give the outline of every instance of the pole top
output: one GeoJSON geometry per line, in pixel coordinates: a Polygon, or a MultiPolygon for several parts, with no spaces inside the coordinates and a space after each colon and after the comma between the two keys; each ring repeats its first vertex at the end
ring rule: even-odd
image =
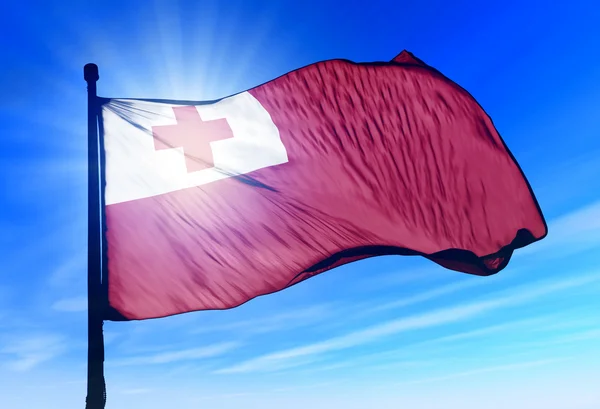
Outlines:
{"type": "Polygon", "coordinates": [[[98,68],[97,64],[89,63],[84,66],[84,78],[86,82],[94,82],[98,81],[99,77],[98,68]]]}

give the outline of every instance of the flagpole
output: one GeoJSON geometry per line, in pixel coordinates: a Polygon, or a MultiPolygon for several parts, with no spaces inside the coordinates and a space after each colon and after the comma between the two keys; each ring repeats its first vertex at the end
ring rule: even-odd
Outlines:
{"type": "Polygon", "coordinates": [[[99,161],[98,114],[96,83],[99,79],[98,68],[95,64],[85,64],[84,69],[84,78],[87,84],[88,100],[88,343],[87,388],[86,409],[104,409],[106,396],[103,370],[104,356],[103,324],[102,309],[101,266],[101,223],[99,161]]]}

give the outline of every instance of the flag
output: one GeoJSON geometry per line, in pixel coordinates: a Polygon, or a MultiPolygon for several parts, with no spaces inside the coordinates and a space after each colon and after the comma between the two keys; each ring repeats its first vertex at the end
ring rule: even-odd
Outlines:
{"type": "Polygon", "coordinates": [[[514,250],[545,237],[548,228],[527,180],[488,116],[468,92],[406,51],[388,63],[356,63],[345,60],[330,60],[309,65],[244,92],[211,102],[187,102],[133,99],[102,99],[100,112],[104,162],[105,230],[109,319],[138,320],[200,310],[233,308],[257,296],[273,293],[345,263],[378,255],[421,255],[449,269],[484,276],[496,273],[506,266],[514,250]]]}

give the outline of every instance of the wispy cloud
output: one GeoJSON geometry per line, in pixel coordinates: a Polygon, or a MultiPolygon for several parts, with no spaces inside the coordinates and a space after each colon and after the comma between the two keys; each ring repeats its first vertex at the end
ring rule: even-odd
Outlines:
{"type": "Polygon", "coordinates": [[[338,385],[342,382],[336,381],[331,381],[329,382],[308,383],[302,384],[294,384],[293,386],[274,388],[268,388],[268,390],[254,388],[250,391],[245,391],[234,393],[227,393],[203,396],[193,400],[197,402],[208,400],[218,400],[222,401],[234,397],[240,397],[259,396],[264,395],[272,397],[274,393],[281,393],[288,394],[295,391],[305,391],[313,389],[330,388],[333,386],[338,385]]]}
{"type": "Polygon", "coordinates": [[[46,361],[48,361],[62,354],[66,351],[66,340],[62,336],[51,334],[43,334],[41,335],[33,335],[17,337],[13,338],[0,350],[0,354],[8,355],[8,359],[3,359],[9,369],[17,371],[27,371],[46,361]]]}
{"type": "Polygon", "coordinates": [[[551,258],[564,257],[569,255],[586,251],[595,248],[600,247],[600,200],[553,220],[549,224],[549,233],[546,238],[527,247],[518,250],[517,255],[526,255],[543,253],[544,257],[551,258]]]}
{"type": "Polygon", "coordinates": [[[75,279],[85,277],[86,265],[86,253],[84,251],[78,253],[67,259],[53,270],[48,279],[50,285],[57,286],[63,286],[69,284],[75,279]]]}
{"type": "Polygon", "coordinates": [[[53,309],[57,311],[70,312],[78,312],[87,311],[87,296],[79,296],[77,297],[67,298],[56,301],[52,306],[52,310],[53,309]]]}
{"type": "Polygon", "coordinates": [[[260,356],[216,371],[216,373],[240,373],[269,370],[280,366],[282,361],[321,354],[333,351],[341,350],[377,341],[383,338],[404,332],[428,328],[467,320],[495,310],[524,303],[554,292],[583,285],[600,280],[600,273],[556,282],[537,283],[519,288],[512,288],[510,292],[501,293],[495,298],[488,300],[439,309],[434,311],[391,321],[327,340],[260,356]]]}
{"type": "MultiPolygon", "coordinates": [[[[490,335],[513,332],[515,330],[538,328],[540,324],[549,323],[559,318],[556,314],[542,317],[534,318],[502,323],[472,330],[459,332],[454,334],[421,341],[405,346],[400,350],[396,349],[376,352],[335,363],[323,365],[315,366],[305,370],[307,372],[326,371],[359,366],[364,370],[404,367],[408,366],[413,367],[417,366],[421,367],[435,364],[435,361],[413,361],[412,358],[416,355],[415,352],[423,348],[428,348],[429,353],[431,353],[430,348],[432,344],[450,344],[476,338],[483,337],[490,335]]],[[[549,324],[542,328],[550,328],[549,324]]]]}
{"type": "Polygon", "coordinates": [[[552,319],[556,319],[555,315],[554,316],[541,317],[508,322],[467,331],[428,340],[420,342],[419,345],[424,345],[462,341],[473,338],[484,337],[488,335],[515,330],[515,329],[536,327],[543,323],[552,321],[552,319]]]}
{"type": "Polygon", "coordinates": [[[468,277],[470,278],[459,282],[453,283],[436,288],[408,297],[395,301],[390,302],[373,307],[365,311],[367,313],[372,313],[392,309],[404,307],[438,298],[447,295],[451,294],[474,287],[480,286],[487,283],[485,280],[482,280],[477,277],[468,277]]]}
{"type": "Polygon", "coordinates": [[[536,174],[532,172],[529,176],[543,209],[566,208],[572,207],[572,204],[586,197],[594,197],[590,193],[600,191],[600,180],[597,176],[600,172],[599,149],[591,148],[582,153],[564,158],[559,162],[544,167],[542,172],[536,174]]]}
{"type": "Polygon", "coordinates": [[[264,317],[216,325],[210,325],[195,329],[191,333],[213,333],[217,331],[232,331],[238,333],[242,333],[247,335],[294,329],[300,327],[314,324],[329,318],[336,314],[337,311],[332,304],[321,304],[273,314],[268,314],[264,317]]]}
{"type": "Polygon", "coordinates": [[[111,344],[121,336],[122,335],[118,332],[113,331],[104,329],[104,335],[103,333],[104,338],[104,342],[106,346],[107,345],[111,344]]]}
{"type": "Polygon", "coordinates": [[[562,358],[560,359],[549,359],[539,360],[509,364],[484,367],[468,371],[464,371],[442,376],[429,378],[418,380],[405,382],[402,384],[416,384],[432,382],[451,379],[455,378],[464,377],[486,373],[494,372],[519,370],[529,368],[541,366],[566,360],[562,358]]]}
{"type": "Polygon", "coordinates": [[[226,342],[198,348],[185,349],[176,351],[165,352],[149,355],[130,357],[112,361],[110,364],[117,366],[144,365],[167,364],[177,362],[211,358],[220,356],[240,346],[238,342],[226,342]]]}
{"type": "Polygon", "coordinates": [[[558,345],[576,343],[593,340],[600,339],[600,329],[592,329],[590,330],[584,330],[571,333],[567,335],[549,336],[544,337],[544,339],[540,341],[527,342],[516,344],[510,344],[505,346],[506,349],[519,349],[530,348],[538,350],[558,345]]]}
{"type": "MultiPolygon", "coordinates": [[[[440,279],[446,271],[443,268],[436,265],[429,265],[425,267],[401,267],[395,271],[381,274],[371,275],[366,275],[359,278],[355,283],[358,290],[362,292],[367,291],[375,291],[392,287],[403,286],[422,281],[428,281],[432,279],[440,279]]],[[[446,276],[450,276],[448,273],[446,276]]]]}
{"type": "Polygon", "coordinates": [[[151,392],[153,390],[146,388],[136,388],[132,389],[124,389],[119,392],[122,394],[129,395],[133,395],[146,394],[151,392]]]}

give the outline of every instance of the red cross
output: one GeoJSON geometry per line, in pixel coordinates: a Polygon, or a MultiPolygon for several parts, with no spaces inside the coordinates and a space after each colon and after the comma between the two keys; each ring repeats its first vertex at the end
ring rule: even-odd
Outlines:
{"type": "Polygon", "coordinates": [[[225,139],[232,138],[233,134],[231,129],[225,119],[212,120],[203,122],[195,106],[184,106],[180,107],[173,107],[177,125],[156,126],[152,127],[155,150],[183,147],[186,160],[187,173],[214,167],[213,157],[210,142],[225,139]]]}

